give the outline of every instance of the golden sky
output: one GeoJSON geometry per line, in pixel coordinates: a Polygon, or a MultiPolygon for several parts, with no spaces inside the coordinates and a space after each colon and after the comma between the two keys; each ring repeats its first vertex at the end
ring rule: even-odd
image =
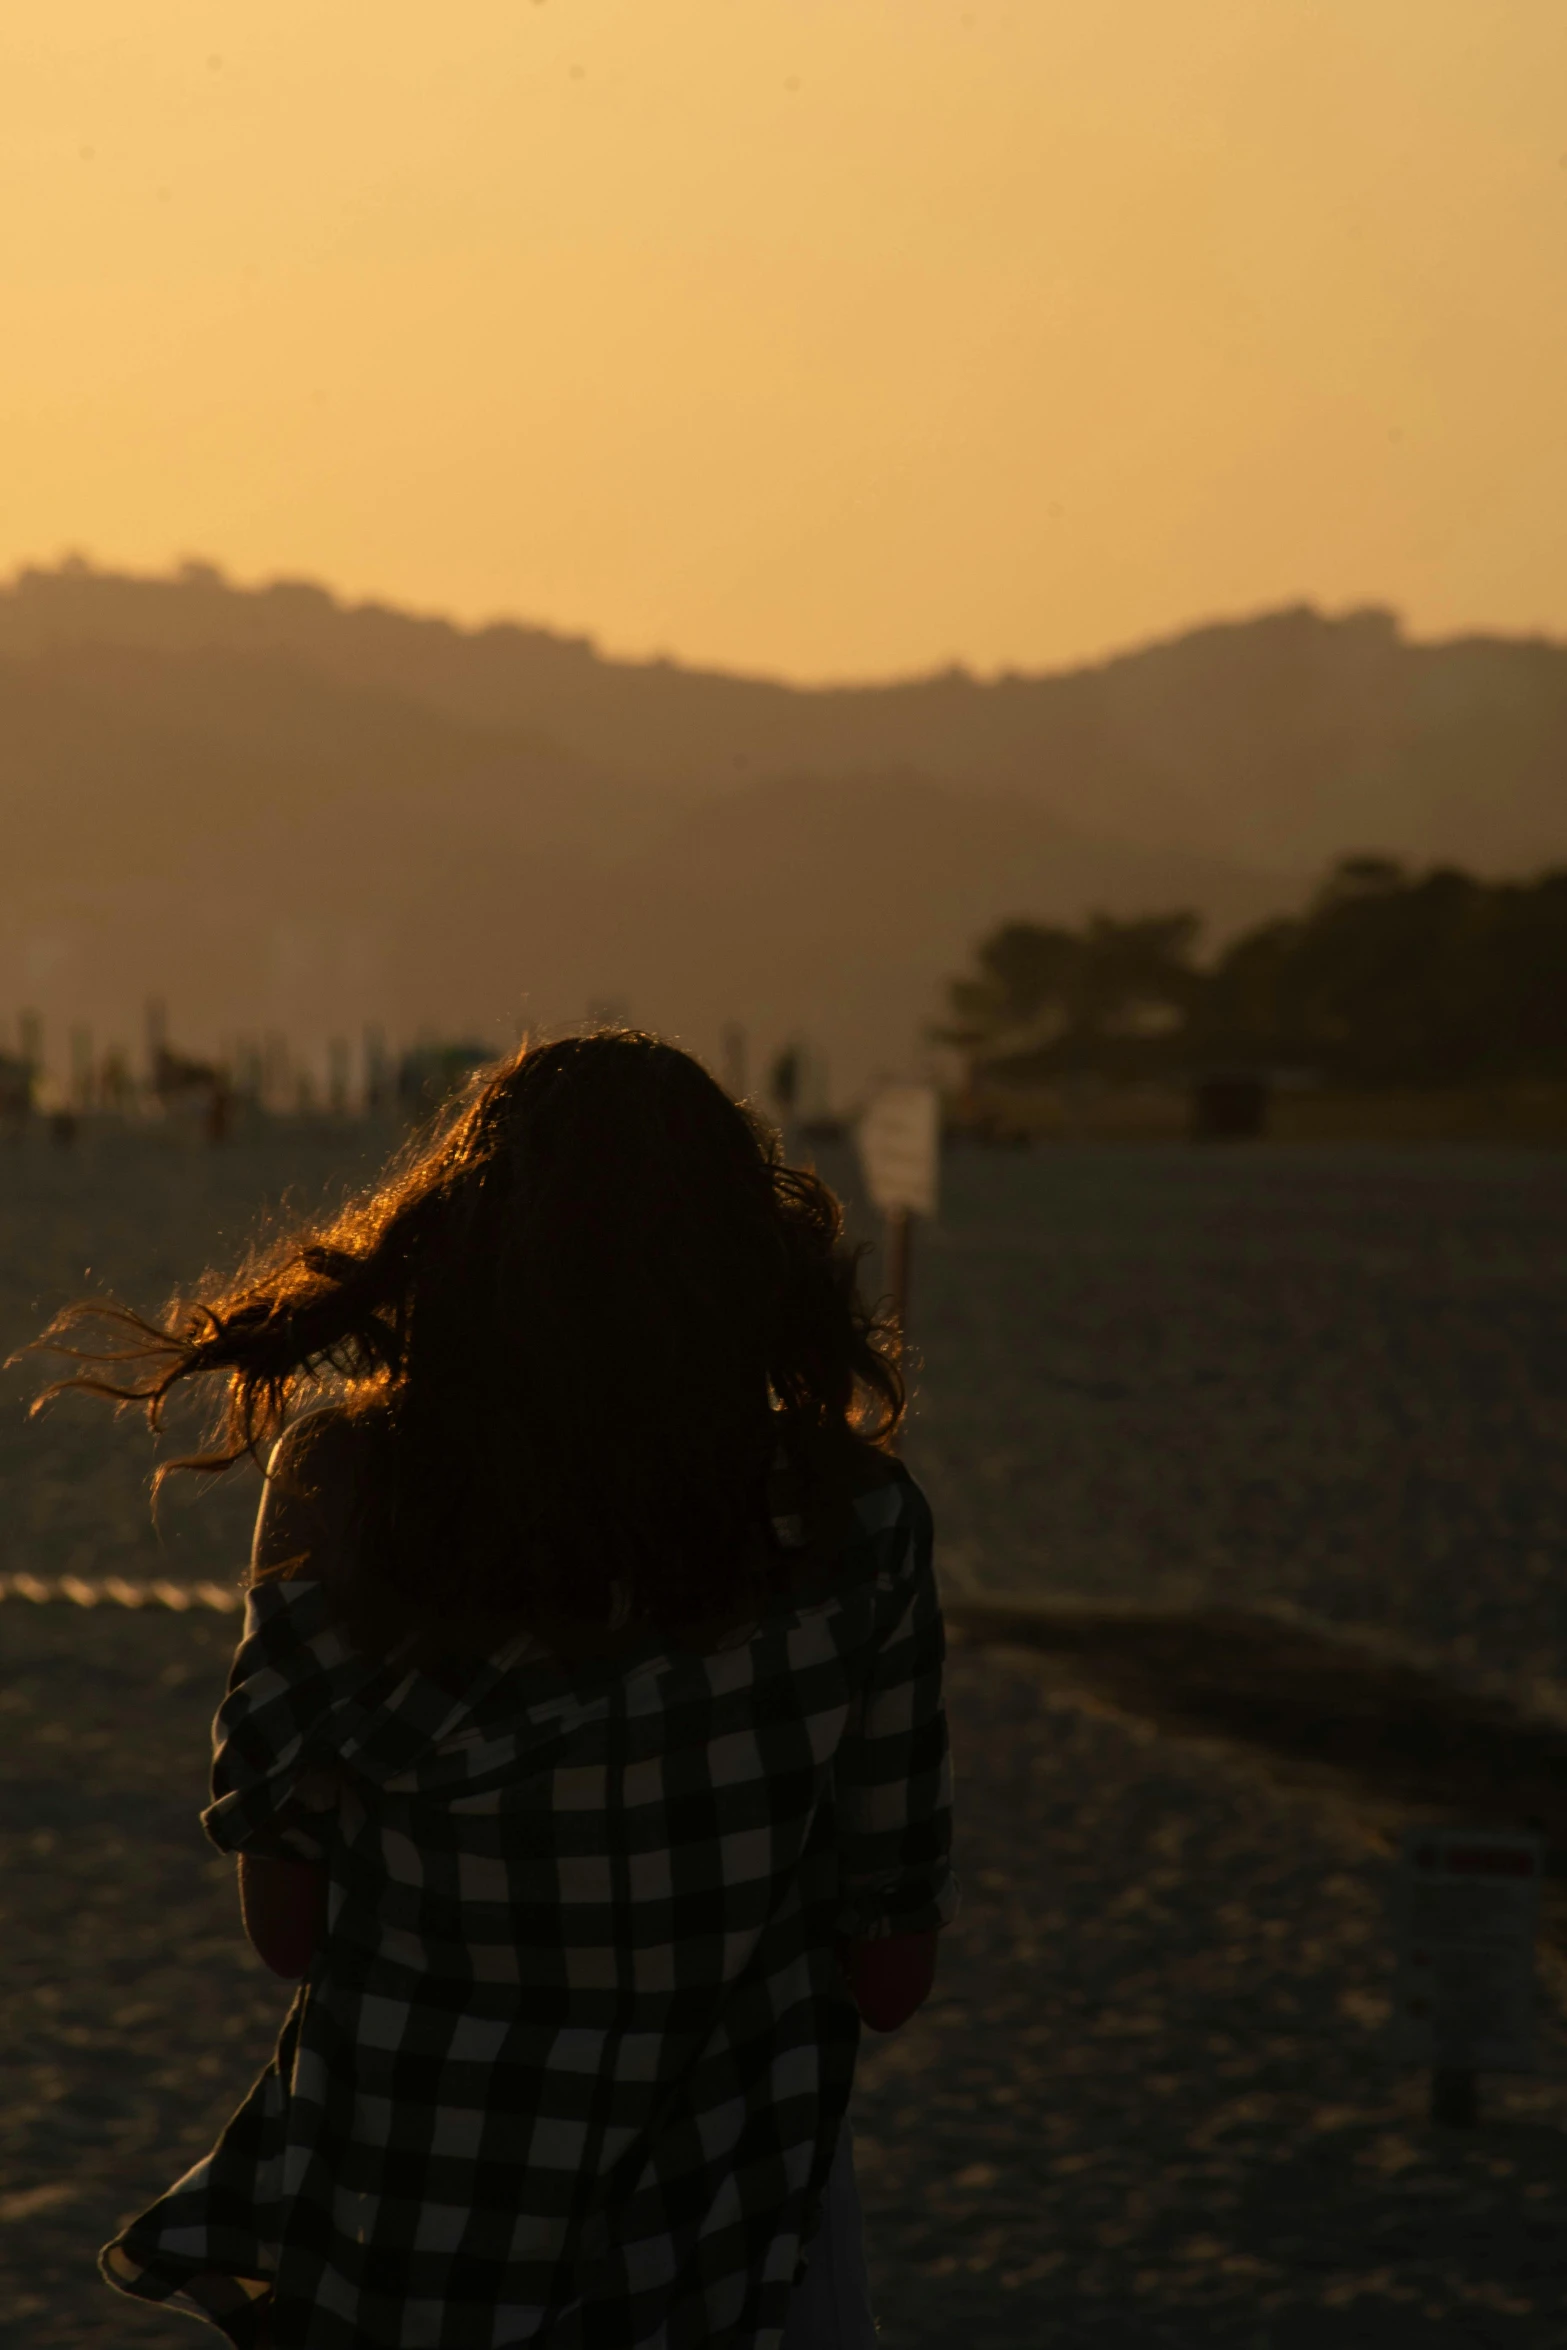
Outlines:
{"type": "Polygon", "coordinates": [[[607,646],[822,678],[932,666],[1054,665],[1207,617],[1295,599],[1396,602],[1419,632],[1567,627],[1567,0],[446,0],[13,0],[0,25],[0,566],[75,550],[139,569],[206,554],[246,579],[287,573],[475,619],[503,612],[593,631],[607,646]]]}

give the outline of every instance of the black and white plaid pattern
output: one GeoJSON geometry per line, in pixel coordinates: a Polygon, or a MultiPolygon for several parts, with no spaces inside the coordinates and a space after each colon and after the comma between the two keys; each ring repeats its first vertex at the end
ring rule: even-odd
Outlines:
{"type": "Polygon", "coordinates": [[[851,2087],[859,2023],[834,1957],[837,1938],[930,1930],[954,1914],[941,1628],[924,1497],[899,1468],[855,1503],[854,1530],[826,1597],[772,1611],[747,1640],[703,1656],[663,1648],[564,1680],[523,1640],[474,1669],[458,1697],[425,1672],[360,1656],[332,1629],[319,1583],[279,1581],[255,1589],[217,1737],[208,1835],[223,1850],[323,1859],[330,1874],[330,1932],[289,2016],[276,2058],[209,2156],[106,2249],[105,2274],[128,2293],[202,2311],[233,2341],[325,2350],[497,2350],[533,2342],[605,2350],[777,2344],[851,2087]]]}

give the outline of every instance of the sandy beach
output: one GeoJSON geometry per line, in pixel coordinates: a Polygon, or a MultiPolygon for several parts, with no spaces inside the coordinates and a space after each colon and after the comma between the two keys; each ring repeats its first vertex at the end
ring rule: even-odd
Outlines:
{"type": "MultiPolygon", "coordinates": [[[[965,1901],[931,2006],[904,2034],[867,2043],[855,2113],[878,2294],[888,2350],[1035,2350],[1038,2345],[1556,2344],[1567,2316],[1563,1913],[1553,1885],[1542,1960],[1545,2072],[1485,2082],[1479,2129],[1433,2128],[1423,2078],[1386,2060],[1391,1850],[1405,1818],[1538,1815],[1567,1844],[1567,1767],[1556,1728],[1567,1671],[1567,1507],[1560,1338],[1567,1298],[1567,1161],[1518,1153],[1088,1150],[954,1156],[940,1228],[923,1236],[914,1291],[922,1364],[909,1456],[933,1496],[956,1631],[951,1683],[965,1901]]],[[[101,2350],[196,2340],[189,2321],[138,2311],[97,2284],[95,2247],[204,2149],[267,2056],[287,1999],[240,1940],[230,1875],[195,1825],[232,1616],[39,1603],[0,1598],[0,1823],[5,1841],[0,2165],[0,2341],[101,2350]]],[[[373,1156],[374,1137],[277,1134],[258,1147],[203,1153],[151,1134],[0,1153],[0,1337],[13,1346],[86,1277],[148,1306],[208,1259],[237,1253],[265,1201],[330,1193],[373,1156]]],[[[26,1371],[9,1375],[0,1412],[1,1574],[235,1581],[255,1489],[247,1481],[147,1520],[145,1434],[68,1403],[29,1426],[26,1371]]]]}
{"type": "MultiPolygon", "coordinates": [[[[891,2350],[1036,2350],[1040,2344],[1399,2345],[1556,2343],[1567,2315],[1567,2240],[1561,2188],[1567,2085],[1558,1961],[1547,1957],[1547,2074],[1486,2083],[1482,2126],[1464,2133],[1428,2123],[1423,2079],[1382,2056],[1390,1971],[1388,1826],[1327,1779],[1302,1787],[1232,1742],[1166,1733],[1110,1705],[1046,1655],[959,1640],[950,1675],[966,1897],[930,2008],[904,2033],[866,2043],[854,2115],[884,2338],[891,2350]]],[[[2,1604],[5,2117],[0,2145],[0,2340],[78,2350],[194,2341],[191,2322],[126,2305],[96,2281],[95,2246],[203,2150],[268,2053],[288,1997],[241,1942],[229,1866],[207,1851],[197,1828],[207,1733],[233,1630],[229,1618],[2,1604]]]]}

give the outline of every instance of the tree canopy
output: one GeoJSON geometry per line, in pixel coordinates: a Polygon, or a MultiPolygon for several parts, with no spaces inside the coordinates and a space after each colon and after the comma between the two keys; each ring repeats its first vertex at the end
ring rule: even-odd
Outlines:
{"type": "Polygon", "coordinates": [[[1009,920],[980,944],[972,971],[949,984],[950,1020],[936,1033],[969,1052],[974,1068],[1015,1082],[1092,1071],[1114,1077],[1153,1076],[1220,1064],[1308,1069],[1327,1080],[1367,1087],[1567,1077],[1567,869],[1528,880],[1486,881],[1445,866],[1418,874],[1389,859],[1365,856],[1340,861],[1302,914],[1268,922],[1237,936],[1207,965],[1196,960],[1199,922],[1191,913],[1169,913],[1128,921],[1096,916],[1077,929],[1009,920]]]}

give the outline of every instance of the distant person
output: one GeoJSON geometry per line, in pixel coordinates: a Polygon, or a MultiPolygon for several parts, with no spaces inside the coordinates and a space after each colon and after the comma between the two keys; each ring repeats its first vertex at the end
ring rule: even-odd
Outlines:
{"type": "Polygon", "coordinates": [[[75,1346],[94,1311],[115,1335],[86,1345],[88,1385],[158,1407],[187,1379],[223,1382],[221,1430],[193,1467],[215,1473],[276,1439],[256,1529],[245,1630],[217,1724],[208,1837],[237,1856],[244,1929],[269,1967],[301,1982],[271,2064],[207,2157],[105,2249],[104,2274],[126,2293],[200,2312],[235,2344],[294,2350],[743,2345],[870,2350],[874,2341],[846,2119],[861,2021],[890,2031],[929,1994],[937,1930],[954,1912],[940,1622],[925,1501],[887,1447],[903,1406],[897,1363],[858,1297],[836,1202],[683,1052],[624,1032],[529,1048],[477,1080],[467,1102],[364,1197],[153,1324],[114,1309],[77,1308],[46,1336],[75,1346]]]}

